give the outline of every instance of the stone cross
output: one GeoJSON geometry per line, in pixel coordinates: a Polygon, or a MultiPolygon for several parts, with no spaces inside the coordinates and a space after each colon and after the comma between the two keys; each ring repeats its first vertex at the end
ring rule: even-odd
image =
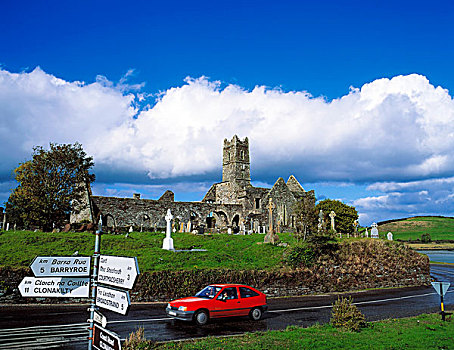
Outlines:
{"type": "Polygon", "coordinates": [[[5,229],[6,229],[6,211],[5,209],[3,216],[3,223],[2,228],[5,229]]]}
{"type": "Polygon", "coordinates": [[[393,236],[392,232],[388,232],[387,237],[388,240],[393,241],[393,236]]]}
{"type": "Polygon", "coordinates": [[[163,246],[162,249],[169,250],[174,250],[173,241],[173,240],[171,237],[171,222],[173,218],[173,216],[171,213],[170,209],[168,209],[166,214],[165,219],[167,223],[166,230],[166,236],[163,242],[163,246]]]}
{"type": "Polygon", "coordinates": [[[331,219],[331,228],[334,232],[335,230],[335,223],[334,219],[336,216],[335,212],[333,211],[331,211],[329,215],[329,216],[331,219]]]}
{"type": "Polygon", "coordinates": [[[278,242],[279,241],[279,237],[274,233],[273,226],[273,218],[272,214],[275,207],[275,206],[272,201],[272,198],[269,198],[269,203],[267,207],[269,211],[269,232],[265,235],[264,239],[264,243],[269,243],[274,244],[278,242]]]}
{"type": "Polygon", "coordinates": [[[355,220],[353,226],[354,224],[354,237],[358,236],[357,235],[357,230],[359,225],[358,220],[355,220]]]}
{"type": "Polygon", "coordinates": [[[272,198],[269,198],[269,203],[267,207],[269,211],[269,232],[274,232],[273,229],[273,210],[275,207],[274,202],[273,204],[272,198]]]}

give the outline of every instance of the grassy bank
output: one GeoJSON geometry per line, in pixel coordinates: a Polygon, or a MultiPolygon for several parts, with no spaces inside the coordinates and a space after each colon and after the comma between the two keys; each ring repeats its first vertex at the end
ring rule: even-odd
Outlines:
{"type": "MultiPolygon", "coordinates": [[[[102,235],[101,242],[101,252],[106,255],[137,256],[141,271],[162,271],[171,268],[175,271],[182,270],[189,270],[195,267],[202,269],[206,268],[210,269],[225,268],[238,270],[253,269],[273,269],[282,267],[282,255],[285,248],[269,245],[257,244],[263,241],[264,236],[258,234],[243,236],[235,236],[223,234],[217,235],[195,235],[187,233],[172,233],[175,249],[204,248],[206,252],[173,252],[162,250],[162,244],[165,234],[145,232],[141,233],[134,232],[127,238],[123,235],[102,235]]],[[[32,261],[35,256],[56,256],[71,255],[77,251],[79,255],[93,255],[95,235],[88,233],[50,233],[23,231],[8,231],[0,235],[0,266],[27,267],[32,261]]],[[[294,239],[289,233],[280,235],[281,241],[293,243],[294,239]]]]}
{"type": "MultiPolygon", "coordinates": [[[[199,340],[155,345],[149,344],[148,349],[262,349],[401,349],[454,349],[454,320],[449,316],[446,322],[442,322],[439,314],[431,314],[415,317],[382,321],[368,324],[368,327],[356,333],[339,330],[329,325],[315,326],[309,328],[289,327],[284,331],[273,331],[253,333],[235,337],[220,338],[210,337],[199,340]]],[[[147,349],[144,345],[142,349],[147,349]]]]}
{"type": "Polygon", "coordinates": [[[432,240],[454,240],[454,219],[450,218],[432,217],[415,217],[409,219],[391,222],[381,225],[378,227],[381,238],[385,239],[388,232],[392,232],[394,236],[394,239],[409,240],[415,240],[420,239],[422,234],[426,233],[430,234],[432,240]]]}

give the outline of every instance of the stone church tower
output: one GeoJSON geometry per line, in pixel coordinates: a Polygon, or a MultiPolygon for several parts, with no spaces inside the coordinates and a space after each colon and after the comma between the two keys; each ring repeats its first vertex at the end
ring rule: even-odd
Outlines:
{"type": "Polygon", "coordinates": [[[241,187],[245,187],[249,185],[251,180],[250,173],[249,143],[247,137],[242,141],[235,135],[230,142],[224,138],[223,157],[223,161],[222,182],[236,182],[241,187]]]}

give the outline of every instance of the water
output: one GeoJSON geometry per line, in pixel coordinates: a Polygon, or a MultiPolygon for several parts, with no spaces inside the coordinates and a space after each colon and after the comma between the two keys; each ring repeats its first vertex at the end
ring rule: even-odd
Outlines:
{"type": "Polygon", "coordinates": [[[429,260],[435,262],[454,263],[454,251],[444,250],[439,250],[435,251],[431,250],[418,250],[419,254],[420,253],[426,254],[429,258],[429,260]]]}

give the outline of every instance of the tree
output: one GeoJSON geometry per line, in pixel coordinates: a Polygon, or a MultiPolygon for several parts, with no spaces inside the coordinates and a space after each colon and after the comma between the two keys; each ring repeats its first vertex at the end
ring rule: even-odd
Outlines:
{"type": "Polygon", "coordinates": [[[354,223],[358,218],[358,214],[355,207],[347,205],[340,201],[336,200],[327,199],[320,202],[316,205],[316,211],[319,212],[321,208],[325,216],[325,222],[327,222],[329,227],[330,218],[328,216],[331,211],[334,211],[336,215],[335,218],[335,229],[337,232],[350,233],[354,231],[354,223]]]}
{"type": "Polygon", "coordinates": [[[92,157],[88,157],[79,143],[71,144],[55,144],[51,143],[49,151],[40,146],[33,148],[32,159],[21,164],[14,170],[15,179],[19,184],[12,192],[7,203],[7,212],[11,218],[15,218],[18,223],[26,227],[37,226],[49,232],[54,227],[61,226],[67,219],[71,211],[71,204],[80,201],[85,192],[88,185],[94,181],[95,176],[88,173],[94,164],[92,157]]]}
{"type": "Polygon", "coordinates": [[[307,192],[305,197],[302,198],[294,204],[293,211],[293,215],[295,216],[297,229],[297,238],[299,241],[299,236],[303,236],[303,241],[306,241],[307,235],[315,231],[317,227],[317,216],[315,208],[315,195],[313,191],[307,192]]]}

